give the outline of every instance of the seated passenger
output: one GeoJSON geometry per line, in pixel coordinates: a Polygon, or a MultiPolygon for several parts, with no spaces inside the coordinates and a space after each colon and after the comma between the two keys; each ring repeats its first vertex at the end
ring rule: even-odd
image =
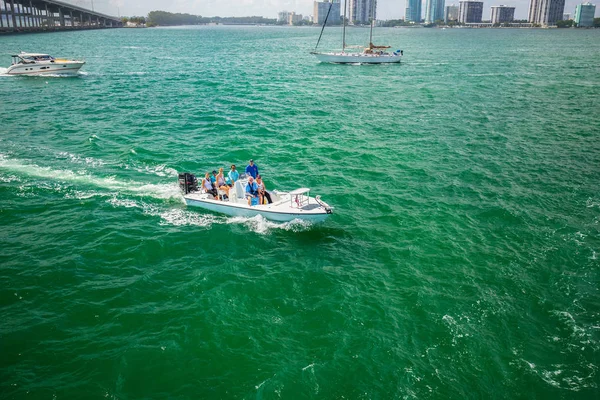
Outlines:
{"type": "Polygon", "coordinates": [[[207,193],[208,193],[212,195],[216,200],[217,196],[217,190],[213,188],[213,186],[210,179],[210,174],[208,171],[205,175],[205,177],[202,181],[202,188],[206,194],[207,193]]]}
{"type": "Polygon", "coordinates": [[[229,179],[231,180],[231,185],[232,187],[239,178],[239,172],[236,171],[236,167],[235,165],[231,165],[231,169],[228,174],[229,179]]]}
{"type": "Polygon", "coordinates": [[[264,204],[264,199],[266,198],[268,203],[270,204],[272,203],[272,199],[271,198],[270,193],[267,192],[266,189],[265,185],[261,177],[261,175],[258,175],[256,179],[257,187],[258,185],[259,200],[259,204],[264,204]]]}
{"type": "Polygon", "coordinates": [[[256,183],[251,175],[248,179],[248,182],[245,189],[247,200],[248,198],[248,204],[250,207],[252,199],[258,197],[258,187],[256,183]]]}
{"type": "Polygon", "coordinates": [[[227,197],[229,197],[229,191],[230,187],[226,184],[225,178],[223,172],[223,168],[219,168],[219,172],[216,176],[216,187],[220,190],[222,190],[226,192],[227,197]]]}

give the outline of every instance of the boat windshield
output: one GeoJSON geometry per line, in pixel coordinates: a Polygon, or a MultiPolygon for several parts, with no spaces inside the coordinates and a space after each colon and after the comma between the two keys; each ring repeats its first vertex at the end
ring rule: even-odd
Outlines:
{"type": "Polygon", "coordinates": [[[43,61],[51,61],[55,58],[51,56],[46,54],[19,54],[21,55],[12,56],[16,58],[14,59],[18,59],[23,63],[33,63],[43,61]]]}

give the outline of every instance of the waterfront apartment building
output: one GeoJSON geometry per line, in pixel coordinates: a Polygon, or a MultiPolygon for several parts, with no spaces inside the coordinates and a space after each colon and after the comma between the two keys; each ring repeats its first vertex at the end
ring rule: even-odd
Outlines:
{"type": "Polygon", "coordinates": [[[277,22],[280,23],[287,23],[289,19],[289,14],[291,14],[287,11],[282,11],[278,13],[278,17],[277,22]]]}
{"type": "Polygon", "coordinates": [[[331,10],[327,21],[327,25],[337,25],[341,23],[341,10],[339,1],[331,3],[326,1],[320,2],[315,1],[314,4],[313,12],[314,23],[321,25],[323,24],[331,6],[331,10]]]}
{"type": "Polygon", "coordinates": [[[482,23],[483,6],[483,2],[477,1],[459,1],[459,14],[458,21],[461,23],[482,23]]]}
{"type": "Polygon", "coordinates": [[[444,22],[447,23],[450,21],[456,21],[458,20],[459,12],[459,7],[453,4],[453,5],[445,7],[444,18],[444,22]]]}
{"type": "Polygon", "coordinates": [[[296,14],[295,12],[291,12],[288,17],[288,25],[293,25],[302,21],[303,17],[302,14],[296,14]]]}
{"type": "Polygon", "coordinates": [[[371,18],[376,19],[377,0],[350,0],[349,7],[349,20],[355,24],[370,24],[371,18]]]}
{"type": "Polygon", "coordinates": [[[426,0],[425,17],[425,23],[433,23],[438,20],[443,20],[444,16],[445,0],[426,0]]]}
{"type": "Polygon", "coordinates": [[[421,20],[422,11],[421,10],[421,4],[422,4],[421,0],[406,0],[407,8],[406,6],[405,20],[408,22],[412,22],[419,23],[421,20]]]}
{"type": "Polygon", "coordinates": [[[578,27],[593,27],[594,23],[595,10],[596,6],[588,2],[576,6],[574,21],[578,27]]]}
{"type": "Polygon", "coordinates": [[[490,19],[492,24],[505,23],[513,22],[514,18],[515,7],[511,7],[503,5],[498,6],[491,6],[491,17],[490,19]]]}
{"type": "Polygon", "coordinates": [[[565,0],[530,0],[530,4],[528,20],[531,23],[544,26],[555,25],[557,21],[562,19],[564,12],[565,0]]]}

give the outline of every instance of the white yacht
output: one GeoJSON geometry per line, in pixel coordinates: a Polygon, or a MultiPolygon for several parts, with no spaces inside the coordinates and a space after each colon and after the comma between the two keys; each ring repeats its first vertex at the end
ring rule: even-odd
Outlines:
{"type": "MultiPolygon", "coordinates": [[[[400,63],[403,54],[403,50],[397,50],[391,53],[388,50],[391,46],[377,46],[373,44],[373,33],[374,19],[371,17],[370,32],[370,36],[369,45],[365,47],[359,46],[353,46],[363,49],[362,51],[345,51],[350,47],[346,45],[346,24],[347,20],[346,15],[348,1],[346,0],[344,4],[342,43],[342,50],[337,52],[316,52],[329,16],[329,11],[326,17],[318,40],[314,51],[310,53],[315,55],[320,62],[335,63],[384,64],[382,63],[400,63]]],[[[371,5],[370,16],[374,15],[375,1],[371,1],[371,5]]],[[[333,0],[330,4],[330,11],[333,3],[333,0]]]]}
{"type": "Polygon", "coordinates": [[[52,74],[71,75],[76,74],[85,63],[85,61],[72,60],[57,58],[51,56],[47,54],[35,53],[28,53],[22,52],[12,56],[12,64],[7,69],[6,74],[15,75],[41,75],[52,74]]]}
{"type": "Polygon", "coordinates": [[[189,173],[179,173],[179,183],[185,201],[188,206],[200,207],[212,211],[232,216],[252,217],[260,215],[269,220],[281,222],[288,222],[296,219],[314,222],[324,222],[332,213],[332,208],[318,197],[309,197],[310,188],[300,188],[289,192],[269,191],[272,203],[268,204],[259,204],[254,198],[249,206],[245,190],[247,178],[243,176],[230,188],[228,197],[224,191],[219,190],[216,197],[198,188],[198,182],[195,176],[189,173]]]}
{"type": "Polygon", "coordinates": [[[331,63],[350,63],[371,64],[394,63],[399,63],[403,52],[401,50],[391,53],[381,50],[376,50],[375,45],[373,48],[369,47],[365,48],[365,51],[361,52],[349,52],[345,51],[337,52],[311,53],[316,56],[319,61],[331,63]]]}

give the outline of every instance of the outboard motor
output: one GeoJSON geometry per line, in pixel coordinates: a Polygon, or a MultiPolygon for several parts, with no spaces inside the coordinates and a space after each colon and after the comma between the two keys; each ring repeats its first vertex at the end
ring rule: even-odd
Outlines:
{"type": "Polygon", "coordinates": [[[184,194],[187,194],[198,190],[198,182],[196,177],[193,174],[185,172],[187,173],[179,173],[178,178],[179,176],[179,185],[184,194]]]}

